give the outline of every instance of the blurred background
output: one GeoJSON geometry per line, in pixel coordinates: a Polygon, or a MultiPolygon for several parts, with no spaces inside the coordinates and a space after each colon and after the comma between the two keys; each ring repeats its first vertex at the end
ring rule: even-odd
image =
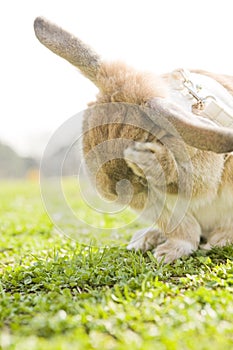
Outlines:
{"type": "MultiPolygon", "coordinates": [[[[33,22],[37,16],[44,16],[78,36],[92,47],[105,58],[111,60],[120,59],[140,69],[153,71],[159,74],[179,68],[198,68],[233,75],[232,54],[231,46],[233,29],[232,12],[232,3],[228,0],[197,0],[193,2],[185,0],[137,0],[119,0],[115,2],[107,0],[92,1],[64,0],[59,1],[51,0],[10,0],[0,3],[0,29],[1,43],[0,86],[1,92],[0,115],[1,120],[0,135],[0,178],[36,177],[41,157],[49,139],[61,124],[72,116],[86,108],[87,103],[95,98],[96,88],[88,81],[72,66],[53,54],[39,43],[34,35],[33,22]]],[[[59,158],[59,145],[55,156],[59,158]]]]}

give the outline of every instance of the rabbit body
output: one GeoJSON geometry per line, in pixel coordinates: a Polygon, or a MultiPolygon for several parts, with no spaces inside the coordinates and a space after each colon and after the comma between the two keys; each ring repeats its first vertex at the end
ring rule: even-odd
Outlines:
{"type": "MultiPolygon", "coordinates": [[[[222,246],[233,243],[233,156],[233,129],[217,127],[176,104],[169,102],[173,89],[170,80],[171,75],[167,74],[160,77],[150,73],[140,72],[120,62],[106,63],[90,48],[79,39],[44,18],[38,17],[34,23],[35,33],[40,42],[52,51],[75,66],[98,87],[99,91],[96,101],[90,104],[84,115],[83,128],[83,152],[88,171],[101,195],[110,200],[129,205],[140,213],[141,217],[155,225],[153,228],[136,232],[129,245],[129,249],[144,250],[153,249],[156,258],[168,262],[190,254],[199,247],[201,235],[206,239],[205,249],[209,249],[213,246],[222,246]]],[[[201,71],[195,72],[212,78],[223,86],[233,96],[233,77],[201,71]]]]}
{"type": "MultiPolygon", "coordinates": [[[[84,156],[86,155],[99,144],[115,139],[129,139],[129,145],[122,144],[120,151],[118,144],[118,156],[113,156],[111,160],[106,162],[99,159],[100,169],[95,179],[98,190],[107,199],[116,200],[117,196],[116,188],[119,181],[126,179],[130,181],[134,191],[130,204],[133,209],[143,212],[142,217],[149,221],[156,217],[156,228],[146,231],[138,231],[133,237],[128,247],[130,249],[143,250],[154,249],[154,255],[159,260],[164,259],[165,262],[170,262],[185,255],[189,255],[198,248],[201,236],[206,239],[205,249],[209,249],[213,246],[222,246],[233,243],[233,154],[219,154],[194,148],[186,145],[186,149],[192,165],[192,180],[190,185],[185,183],[186,172],[184,166],[178,175],[177,169],[181,160],[162,143],[167,137],[166,133],[159,141],[152,132],[148,132],[154,128],[150,121],[145,118],[142,123],[145,127],[139,128],[129,124],[123,117],[125,113],[119,113],[114,118],[114,113],[98,113],[98,106],[111,102],[117,102],[141,105],[146,105],[154,96],[168,97],[170,88],[168,76],[155,77],[151,74],[140,73],[121,63],[107,64],[102,68],[98,79],[103,87],[97,97],[96,101],[89,105],[97,107],[94,112],[90,109],[84,120],[84,131],[88,130],[83,139],[84,156]],[[186,212],[177,214],[182,218],[178,224],[172,231],[166,230],[178,197],[188,190],[191,194],[190,201],[186,212]],[[186,186],[192,185],[192,189],[181,188],[182,184],[186,186]],[[97,119],[99,121],[100,127],[93,127],[97,119]],[[166,193],[166,198],[164,202],[164,189],[166,193]],[[148,190],[148,179],[151,184],[148,190]]],[[[93,169],[93,157],[85,157],[90,172],[95,173],[93,169]]],[[[179,150],[178,140],[170,138],[170,143],[179,150]]],[[[140,118],[135,111],[132,117],[132,122],[140,118]]],[[[111,144],[109,148],[99,153],[112,153],[111,144]]],[[[221,82],[219,75],[217,80],[221,82]]]]}

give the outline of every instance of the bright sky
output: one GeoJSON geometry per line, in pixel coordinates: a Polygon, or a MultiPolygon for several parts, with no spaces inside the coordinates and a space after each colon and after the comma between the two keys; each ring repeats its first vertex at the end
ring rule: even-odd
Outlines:
{"type": "Polygon", "coordinates": [[[233,75],[232,35],[233,31],[232,10],[232,0],[197,0],[193,1],[181,0],[119,0],[115,1],[107,0],[59,0],[7,0],[0,3],[0,34],[1,46],[0,85],[1,92],[0,115],[1,120],[0,139],[15,147],[20,153],[25,155],[43,151],[49,136],[67,119],[85,108],[87,103],[95,98],[96,88],[76,71],[73,67],[43,47],[34,36],[33,22],[36,16],[44,16],[72,32],[90,45],[106,59],[121,59],[139,68],[161,73],[180,67],[193,68],[200,68],[233,75]]]}

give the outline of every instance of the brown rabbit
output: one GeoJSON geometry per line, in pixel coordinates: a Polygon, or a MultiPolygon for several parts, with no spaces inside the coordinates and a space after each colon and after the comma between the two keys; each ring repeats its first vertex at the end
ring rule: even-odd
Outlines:
{"type": "MultiPolygon", "coordinates": [[[[209,249],[213,246],[222,246],[233,243],[233,154],[233,129],[219,126],[179,104],[172,102],[173,80],[173,74],[167,74],[159,77],[145,72],[140,72],[120,62],[106,63],[94,52],[77,38],[43,18],[37,18],[34,25],[37,38],[48,48],[74,65],[100,89],[95,102],[91,103],[84,116],[83,131],[83,151],[88,170],[93,177],[100,193],[107,199],[128,202],[133,209],[142,212],[142,216],[156,224],[156,228],[136,232],[129,245],[129,249],[143,250],[154,249],[154,254],[157,259],[169,262],[191,253],[197,249],[202,236],[207,242],[204,248],[209,249]],[[129,192],[129,186],[127,179],[130,183],[134,193],[129,192]]],[[[233,77],[197,71],[194,75],[220,83],[222,89],[227,90],[229,106],[233,108],[233,77]]]]}

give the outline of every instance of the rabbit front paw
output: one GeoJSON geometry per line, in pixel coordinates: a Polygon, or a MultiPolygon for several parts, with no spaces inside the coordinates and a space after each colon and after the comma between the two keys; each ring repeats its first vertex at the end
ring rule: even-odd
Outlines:
{"type": "Polygon", "coordinates": [[[177,259],[178,259],[184,256],[187,256],[193,253],[197,248],[190,242],[182,240],[176,239],[168,239],[166,242],[158,246],[153,252],[155,257],[159,262],[163,261],[165,263],[170,263],[177,259]]]}
{"type": "Polygon", "coordinates": [[[165,241],[165,237],[161,231],[155,229],[150,231],[146,231],[145,229],[142,230],[138,231],[135,233],[127,247],[128,250],[136,250],[136,251],[140,250],[143,252],[154,249],[156,247],[160,244],[161,244],[165,241]]]}
{"type": "Polygon", "coordinates": [[[124,158],[128,165],[133,171],[136,175],[141,176],[149,175],[153,176],[157,172],[161,173],[161,166],[158,162],[158,158],[163,155],[164,151],[164,147],[158,143],[142,142],[134,142],[132,146],[128,147],[124,152],[124,158]]]}

